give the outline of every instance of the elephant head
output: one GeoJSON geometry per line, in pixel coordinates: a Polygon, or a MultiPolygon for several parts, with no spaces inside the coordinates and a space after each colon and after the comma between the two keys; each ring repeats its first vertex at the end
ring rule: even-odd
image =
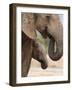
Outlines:
{"type": "MultiPolygon", "coordinates": [[[[62,56],[63,54],[63,27],[59,17],[59,15],[55,14],[49,14],[35,13],[24,13],[24,17],[23,21],[24,23],[24,27],[27,29],[25,30],[32,30],[34,32],[36,30],[37,30],[41,33],[44,38],[45,38],[49,37],[50,39],[50,41],[48,47],[48,53],[50,58],[55,61],[59,60],[62,56]]],[[[22,31],[26,32],[24,31],[25,29],[22,31]]]]}

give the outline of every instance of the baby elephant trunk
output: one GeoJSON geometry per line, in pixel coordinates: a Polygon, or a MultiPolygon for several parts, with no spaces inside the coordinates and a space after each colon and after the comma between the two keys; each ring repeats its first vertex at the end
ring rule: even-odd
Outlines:
{"type": "Polygon", "coordinates": [[[33,48],[32,57],[41,63],[41,65],[42,69],[46,69],[48,66],[47,58],[46,53],[42,46],[39,42],[34,41],[33,46],[33,48]]]}

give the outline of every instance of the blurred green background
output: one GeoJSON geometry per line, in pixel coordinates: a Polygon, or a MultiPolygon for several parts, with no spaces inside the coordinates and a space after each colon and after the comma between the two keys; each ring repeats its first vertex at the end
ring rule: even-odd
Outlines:
{"type": "Polygon", "coordinates": [[[37,31],[36,30],[37,34],[37,41],[42,44],[47,54],[48,52],[48,41],[49,39],[48,38],[46,39],[43,38],[41,34],[37,31]]]}

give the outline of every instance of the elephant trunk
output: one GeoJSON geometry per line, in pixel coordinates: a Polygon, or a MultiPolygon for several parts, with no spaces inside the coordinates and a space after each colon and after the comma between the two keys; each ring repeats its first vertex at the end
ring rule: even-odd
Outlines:
{"type": "Polygon", "coordinates": [[[62,57],[63,53],[63,26],[58,15],[52,15],[50,18],[50,20],[47,27],[47,35],[50,39],[49,45],[48,48],[49,46],[48,52],[50,57],[53,61],[57,61],[58,60],[62,57]]]}
{"type": "Polygon", "coordinates": [[[53,61],[57,61],[58,60],[62,57],[63,53],[63,42],[61,41],[57,41],[53,39],[55,38],[51,38],[49,44],[48,50],[49,56],[53,61]]]}

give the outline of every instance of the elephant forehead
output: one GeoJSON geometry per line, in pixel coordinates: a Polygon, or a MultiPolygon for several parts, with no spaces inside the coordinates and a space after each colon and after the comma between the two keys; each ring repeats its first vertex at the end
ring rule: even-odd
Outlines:
{"type": "Polygon", "coordinates": [[[35,27],[34,23],[33,14],[29,13],[23,13],[22,15],[21,24],[21,28],[24,33],[31,39],[36,39],[37,35],[36,34],[35,27]]]}

